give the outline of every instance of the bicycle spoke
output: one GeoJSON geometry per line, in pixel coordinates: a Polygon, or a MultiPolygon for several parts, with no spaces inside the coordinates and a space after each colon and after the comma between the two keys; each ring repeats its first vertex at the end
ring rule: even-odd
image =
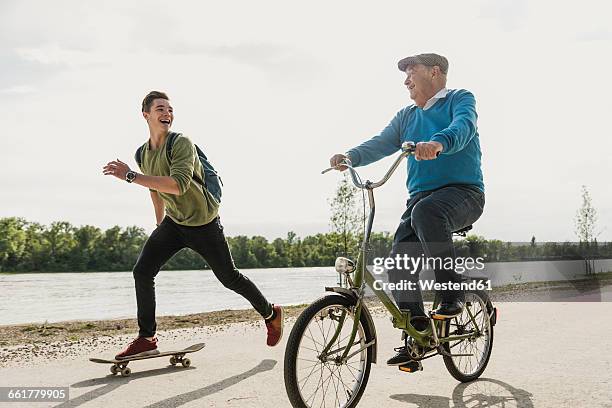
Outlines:
{"type": "Polygon", "coordinates": [[[347,368],[349,372],[353,377],[355,381],[358,381],[357,377],[355,375],[352,370],[357,370],[356,368],[352,367],[350,367],[347,363],[347,368]]]}
{"type": "MultiPolygon", "coordinates": [[[[312,337],[312,340],[314,344],[315,349],[317,350],[317,354],[319,354],[319,351],[317,347],[318,342],[315,341],[311,331],[310,328],[310,326],[307,327],[307,328],[312,337]]],[[[324,347],[323,345],[322,347],[324,347]]]]}
{"type": "MultiPolygon", "coordinates": [[[[311,337],[307,336],[304,332],[304,337],[305,337],[312,341],[315,347],[315,349],[317,345],[321,345],[312,337],[311,337]]],[[[310,329],[308,326],[308,330],[310,333],[310,329]]],[[[320,346],[324,347],[323,345],[320,346]]],[[[318,348],[317,351],[318,353],[318,348]]],[[[312,336],[312,332],[311,335],[312,336]]]]}
{"type": "MultiPolygon", "coordinates": [[[[326,398],[326,392],[329,388],[329,386],[332,378],[331,374],[328,378],[327,384],[326,388],[324,385],[323,392],[323,401],[322,399],[323,405],[321,406],[325,407],[326,406],[325,402],[326,398]]],[[[331,370],[330,368],[326,366],[327,370],[331,372],[331,370]]]]}
{"type": "Polygon", "coordinates": [[[308,362],[321,363],[321,361],[315,360],[311,360],[303,358],[299,358],[298,356],[297,360],[307,361],[308,362]]]}
{"type": "Polygon", "coordinates": [[[321,363],[319,362],[316,363],[312,365],[298,368],[296,369],[299,371],[304,371],[302,370],[312,369],[310,368],[315,367],[321,363]]]}
{"type": "Polygon", "coordinates": [[[313,403],[316,399],[316,395],[317,391],[319,388],[319,384],[321,383],[322,379],[322,369],[321,372],[318,382],[317,380],[317,385],[315,388],[315,389],[311,395],[311,396],[306,399],[306,403],[308,404],[308,400],[309,402],[312,397],[313,399],[313,403]]]}
{"type": "Polygon", "coordinates": [[[304,381],[300,390],[304,390],[303,389],[308,381],[308,380],[312,375],[314,372],[317,365],[315,365],[311,371],[308,376],[303,379],[298,381],[298,386],[301,381],[304,381]]]}
{"type": "Polygon", "coordinates": [[[343,377],[342,379],[342,374],[343,373],[339,372],[340,381],[341,381],[345,389],[345,392],[351,392],[351,387],[350,387],[345,383],[343,377]]]}

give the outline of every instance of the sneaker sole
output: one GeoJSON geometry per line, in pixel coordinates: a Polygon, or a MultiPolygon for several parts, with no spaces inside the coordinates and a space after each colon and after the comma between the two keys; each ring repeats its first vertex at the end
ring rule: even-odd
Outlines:
{"type": "Polygon", "coordinates": [[[119,357],[120,358],[116,357],[114,358],[119,361],[121,360],[125,360],[137,357],[142,357],[156,355],[160,353],[161,352],[157,349],[153,350],[151,350],[131,355],[127,356],[119,357]]]}
{"type": "Polygon", "coordinates": [[[391,363],[387,362],[387,366],[397,366],[404,365],[408,363],[413,360],[410,360],[406,361],[394,363],[391,363]]]}

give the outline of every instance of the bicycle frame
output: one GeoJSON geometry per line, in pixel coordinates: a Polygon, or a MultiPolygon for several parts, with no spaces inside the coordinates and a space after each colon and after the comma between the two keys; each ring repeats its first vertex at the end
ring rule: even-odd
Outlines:
{"type": "MultiPolygon", "coordinates": [[[[401,153],[381,180],[375,183],[368,180],[364,184],[360,181],[359,177],[349,162],[346,163],[354,185],[358,188],[367,191],[370,210],[364,237],[356,265],[354,278],[349,288],[357,297],[357,303],[355,307],[352,331],[346,347],[329,351],[339,336],[345,322],[346,312],[341,315],[337,329],[327,345],[323,349],[320,355],[325,356],[344,350],[340,360],[344,362],[376,343],[376,338],[369,342],[356,351],[350,354],[358,329],[363,303],[363,298],[366,284],[371,289],[391,315],[393,326],[404,331],[423,347],[438,347],[443,343],[470,338],[474,334],[467,334],[443,337],[438,337],[438,329],[444,321],[430,319],[431,325],[423,331],[416,330],[410,322],[411,318],[410,312],[401,312],[384,290],[374,288],[375,277],[366,268],[367,261],[366,256],[375,214],[375,203],[373,190],[386,183],[404,158],[414,153],[415,149],[415,144],[411,142],[403,142],[401,149],[401,153]]],[[[434,299],[434,309],[438,306],[439,300],[437,295],[434,299]]],[[[474,321],[474,317],[468,309],[470,320],[474,321]]],[[[323,173],[333,169],[331,168],[324,171],[323,173]]]]}

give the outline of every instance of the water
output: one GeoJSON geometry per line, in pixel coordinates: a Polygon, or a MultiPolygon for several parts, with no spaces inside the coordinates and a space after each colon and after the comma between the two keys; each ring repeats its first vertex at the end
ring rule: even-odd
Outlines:
{"type": "MultiPolygon", "coordinates": [[[[96,273],[41,273],[0,275],[0,325],[51,322],[71,320],[92,320],[130,318],[136,317],[136,304],[132,272],[100,272],[96,273]]],[[[178,315],[228,309],[247,309],[252,307],[245,299],[222,286],[210,270],[198,271],[161,271],[156,278],[157,315],[178,315]]],[[[240,271],[253,281],[271,302],[287,305],[311,302],[323,294],[325,286],[336,286],[338,273],[332,267],[313,268],[248,269],[240,271]]]]}
{"type": "MultiPolygon", "coordinates": [[[[8,275],[0,275],[0,325],[39,322],[53,322],[71,320],[92,320],[130,318],[136,317],[136,304],[132,272],[95,273],[39,273],[8,275]]],[[[221,285],[210,270],[200,271],[161,271],[156,279],[157,315],[178,315],[228,309],[246,309],[251,307],[247,301],[221,285]]],[[[336,286],[338,275],[332,267],[312,268],[247,269],[241,271],[255,282],[265,296],[272,302],[286,305],[308,303],[323,295],[325,286],[336,286]]],[[[584,279],[584,261],[542,261],[538,262],[515,262],[486,264],[486,271],[474,275],[490,277],[494,287],[514,283],[584,279]]],[[[595,272],[612,271],[612,259],[595,260],[594,267],[595,272]]],[[[433,273],[424,272],[420,277],[424,279],[433,277],[433,273]]],[[[386,280],[386,275],[380,275],[375,278],[386,280]]]]}

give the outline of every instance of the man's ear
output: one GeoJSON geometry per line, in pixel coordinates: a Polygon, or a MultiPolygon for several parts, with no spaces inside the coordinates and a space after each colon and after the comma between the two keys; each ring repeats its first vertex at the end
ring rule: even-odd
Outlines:
{"type": "Polygon", "coordinates": [[[145,111],[143,111],[142,114],[144,119],[147,120],[148,120],[149,113],[145,111]]]}

